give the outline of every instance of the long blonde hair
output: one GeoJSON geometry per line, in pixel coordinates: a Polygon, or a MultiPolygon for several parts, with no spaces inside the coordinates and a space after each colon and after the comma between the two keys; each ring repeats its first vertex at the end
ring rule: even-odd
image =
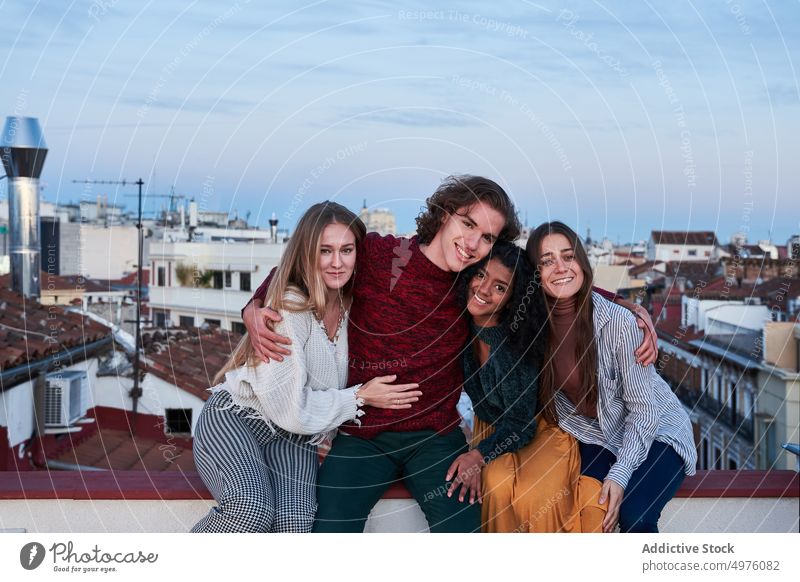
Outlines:
{"type": "MultiPolygon", "coordinates": [[[[358,216],[345,207],[335,202],[326,201],[314,205],[308,209],[298,222],[295,232],[289,241],[268,288],[264,303],[276,311],[284,310],[295,312],[313,310],[321,317],[326,308],[327,288],[318,268],[322,234],[327,226],[334,223],[346,225],[355,237],[356,247],[362,242],[366,235],[366,227],[358,216]],[[297,301],[286,298],[286,292],[292,290],[305,297],[304,301],[297,301]]],[[[258,360],[249,338],[249,334],[245,334],[233,351],[231,355],[214,379],[214,385],[222,383],[227,372],[245,365],[256,365],[258,360]]],[[[353,296],[354,275],[339,291],[347,301],[353,296]]]]}

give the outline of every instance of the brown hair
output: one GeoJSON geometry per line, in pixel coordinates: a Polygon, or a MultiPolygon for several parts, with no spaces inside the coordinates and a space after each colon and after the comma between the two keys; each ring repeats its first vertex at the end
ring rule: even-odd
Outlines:
{"type": "MultiPolygon", "coordinates": [[[[325,312],[327,293],[327,288],[317,266],[320,254],[321,240],[324,229],[333,223],[346,225],[354,235],[357,248],[366,236],[366,227],[358,216],[345,207],[335,202],[325,201],[312,206],[300,219],[294,233],[287,244],[277,269],[274,274],[264,301],[264,306],[269,306],[276,311],[285,310],[295,312],[313,310],[321,318],[325,312]],[[287,291],[296,291],[306,299],[299,301],[285,298],[287,291]]],[[[222,382],[226,373],[236,368],[257,363],[255,352],[247,334],[245,334],[223,367],[214,377],[214,385],[222,382]]],[[[350,279],[339,292],[347,299],[352,298],[354,275],[350,279]]]]}
{"type": "MultiPolygon", "coordinates": [[[[594,336],[592,289],[593,283],[593,275],[588,256],[577,234],[569,227],[561,222],[555,221],[542,224],[532,232],[527,244],[526,249],[529,259],[536,269],[537,278],[541,278],[540,265],[541,245],[544,238],[552,234],[561,234],[571,242],[575,255],[575,259],[584,276],[584,281],[576,296],[576,309],[575,324],[577,342],[575,355],[580,378],[581,390],[584,396],[577,405],[578,412],[584,414],[596,406],[598,395],[597,380],[598,356],[594,336]]],[[[547,421],[554,424],[558,422],[554,398],[556,389],[553,368],[553,358],[558,341],[553,336],[552,313],[548,319],[549,335],[539,384],[539,408],[547,421]]]]}
{"type": "Polygon", "coordinates": [[[464,175],[447,177],[433,194],[426,201],[426,207],[416,219],[418,240],[420,244],[428,244],[432,241],[444,222],[446,216],[473,205],[478,202],[485,202],[504,216],[506,224],[497,238],[511,242],[520,236],[521,226],[512,202],[503,188],[490,179],[478,176],[464,175]]]}

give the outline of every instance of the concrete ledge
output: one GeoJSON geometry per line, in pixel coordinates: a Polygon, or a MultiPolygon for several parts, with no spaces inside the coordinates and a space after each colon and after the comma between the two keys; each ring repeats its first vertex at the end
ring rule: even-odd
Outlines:
{"type": "MultiPolygon", "coordinates": [[[[0,531],[55,532],[131,532],[176,533],[187,532],[215,503],[196,474],[127,472],[109,472],[97,473],[32,471],[18,473],[0,472],[0,531]]],[[[798,533],[800,524],[800,482],[796,473],[789,471],[708,471],[687,479],[678,496],[666,507],[660,523],[663,533],[689,532],[715,533],[750,532],[798,533]]],[[[427,525],[421,510],[404,487],[396,484],[373,509],[364,532],[426,532],[427,525]]]]}
{"type": "MultiPolygon", "coordinates": [[[[180,500],[213,499],[197,473],[126,471],[83,472],[77,471],[24,471],[20,472],[0,472],[0,500],[19,499],[129,500],[180,500]]],[[[792,471],[701,471],[691,477],[687,477],[677,494],[676,498],[800,498],[800,475],[792,471]]],[[[411,499],[411,495],[402,483],[394,483],[384,495],[382,499],[411,499]]]]}

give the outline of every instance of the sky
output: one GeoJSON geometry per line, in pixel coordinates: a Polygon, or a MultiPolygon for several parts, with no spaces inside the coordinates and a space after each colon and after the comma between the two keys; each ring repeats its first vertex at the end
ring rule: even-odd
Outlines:
{"type": "MultiPolygon", "coordinates": [[[[274,211],[282,226],[291,229],[307,206],[329,198],[355,209],[382,207],[395,211],[400,232],[413,231],[415,216],[444,177],[453,174],[479,174],[494,179],[508,191],[527,225],[557,218],[594,237],[623,242],[646,239],[651,230],[715,230],[723,243],[738,230],[752,242],[770,237],[780,245],[800,230],[800,140],[800,3],[733,0],[698,2],[607,1],[599,2],[286,2],[66,1],[0,2],[0,114],[39,117],[49,149],[42,178],[44,199],[55,202],[75,202],[107,194],[110,203],[132,205],[133,188],[74,184],[72,180],[145,180],[148,195],[177,193],[196,200],[201,209],[234,212],[263,227],[274,211]]],[[[152,196],[145,205],[148,210],[160,209],[166,199],[152,196]]]]}

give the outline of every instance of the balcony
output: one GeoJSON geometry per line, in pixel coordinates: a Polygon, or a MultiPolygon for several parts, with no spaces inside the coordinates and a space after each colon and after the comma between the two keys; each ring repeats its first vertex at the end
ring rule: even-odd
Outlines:
{"type": "Polygon", "coordinates": [[[716,423],[721,423],[744,438],[752,442],[754,438],[754,422],[753,418],[746,418],[706,393],[695,390],[691,390],[681,386],[674,391],[681,401],[690,408],[697,408],[705,412],[713,417],[716,423]]]}
{"type": "Polygon", "coordinates": [[[150,298],[150,307],[155,309],[174,310],[189,313],[195,313],[220,316],[229,315],[234,315],[238,318],[241,310],[251,298],[253,292],[248,292],[231,289],[216,289],[185,287],[154,287],[149,288],[150,298]]]}
{"type": "MultiPolygon", "coordinates": [[[[61,471],[0,472],[0,530],[42,533],[67,532],[128,532],[173,533],[186,532],[214,503],[197,474],[174,472],[114,471],[86,473],[61,471]]],[[[703,471],[686,479],[675,498],[666,507],[660,523],[663,532],[672,533],[774,532],[798,533],[800,509],[800,480],[794,471],[703,471]]],[[[396,485],[389,489],[373,510],[365,528],[366,532],[421,532],[427,529],[421,510],[402,485],[396,485]]]]}

